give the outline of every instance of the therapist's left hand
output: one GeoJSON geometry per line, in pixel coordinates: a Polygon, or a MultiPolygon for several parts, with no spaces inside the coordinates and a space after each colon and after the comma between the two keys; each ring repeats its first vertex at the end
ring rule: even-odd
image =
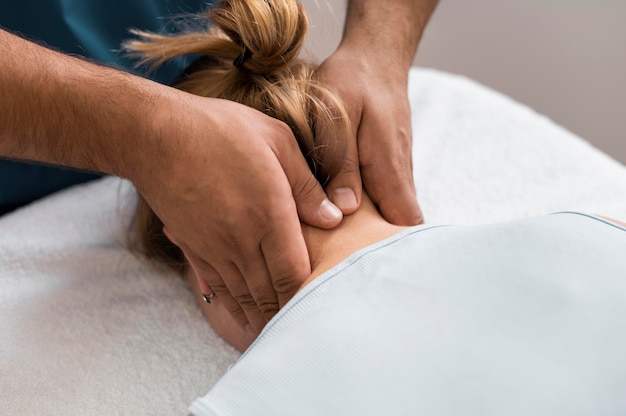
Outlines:
{"type": "Polygon", "coordinates": [[[423,222],[422,212],[417,201],[412,170],[412,136],[410,110],[407,91],[408,69],[376,58],[374,51],[351,46],[345,46],[340,48],[321,65],[316,72],[316,77],[337,94],[345,104],[352,126],[352,133],[348,140],[348,150],[347,159],[340,172],[326,187],[327,194],[333,203],[339,207],[345,215],[357,211],[361,201],[361,190],[363,186],[386,220],[397,225],[415,225],[423,222]]]}

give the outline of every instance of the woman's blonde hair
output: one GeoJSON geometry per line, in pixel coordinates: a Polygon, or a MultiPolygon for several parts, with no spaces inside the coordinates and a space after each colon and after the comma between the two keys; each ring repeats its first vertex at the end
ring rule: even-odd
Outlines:
{"type": "MultiPolygon", "coordinates": [[[[316,65],[298,58],[308,27],[308,21],[302,5],[293,0],[218,0],[217,4],[207,10],[208,30],[167,36],[133,30],[138,39],[127,41],[124,46],[131,56],[139,57],[139,63],[157,67],[169,59],[191,55],[200,56],[185,72],[175,87],[196,95],[231,100],[256,109],[284,122],[290,127],[314,175],[324,185],[337,173],[343,161],[350,127],[346,112],[338,97],[312,77],[316,65]]],[[[140,196],[133,225],[131,245],[150,259],[160,261],[180,270],[186,265],[183,253],[163,235],[163,224],[140,196]]]]}

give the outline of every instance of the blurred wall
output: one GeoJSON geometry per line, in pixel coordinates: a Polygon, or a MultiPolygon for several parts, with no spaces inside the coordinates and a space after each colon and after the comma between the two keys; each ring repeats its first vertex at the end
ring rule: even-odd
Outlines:
{"type": "MultiPolygon", "coordinates": [[[[506,94],[546,115],[626,164],[626,0],[440,0],[438,8],[430,22],[419,49],[415,64],[465,75],[506,94]]],[[[309,54],[319,60],[331,53],[340,39],[346,4],[346,0],[303,0],[312,23],[307,48],[309,54]]]]}

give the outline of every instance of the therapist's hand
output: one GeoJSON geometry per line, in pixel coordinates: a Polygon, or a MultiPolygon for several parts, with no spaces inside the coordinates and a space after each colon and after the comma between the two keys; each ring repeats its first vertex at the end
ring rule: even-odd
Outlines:
{"type": "Polygon", "coordinates": [[[164,224],[172,240],[180,246],[199,275],[220,297],[223,304],[244,327],[248,323],[257,331],[295,293],[310,273],[310,264],[298,218],[314,226],[331,229],[341,221],[341,212],[328,201],[323,191],[312,175],[288,126],[251,108],[228,101],[198,97],[148,80],[47,49],[0,30],[0,157],[36,161],[117,175],[131,180],[164,224]]]}
{"type": "Polygon", "coordinates": [[[362,184],[386,220],[397,225],[415,225],[424,221],[417,201],[412,172],[412,138],[410,112],[407,90],[408,70],[376,58],[369,49],[343,45],[318,68],[316,75],[319,80],[338,94],[346,106],[352,125],[352,134],[349,140],[347,160],[341,171],[325,189],[329,197],[345,214],[352,214],[360,206],[362,184]]]}
{"type": "Polygon", "coordinates": [[[252,331],[259,331],[265,324],[293,295],[311,272],[309,258],[301,230],[300,220],[321,228],[332,228],[342,220],[342,214],[328,199],[309,169],[288,126],[253,109],[230,101],[202,98],[182,93],[177,105],[176,123],[161,123],[161,134],[176,138],[178,143],[170,153],[156,156],[161,163],[152,160],[151,179],[136,181],[137,188],[164,224],[167,236],[181,248],[193,269],[211,288],[224,306],[243,328],[249,323],[252,331]]]}

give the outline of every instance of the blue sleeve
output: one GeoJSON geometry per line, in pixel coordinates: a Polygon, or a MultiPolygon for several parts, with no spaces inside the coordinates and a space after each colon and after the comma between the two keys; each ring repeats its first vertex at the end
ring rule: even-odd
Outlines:
{"type": "MultiPolygon", "coordinates": [[[[176,31],[177,17],[200,12],[210,5],[213,1],[199,0],[43,0],[38,2],[20,1],[0,1],[0,27],[29,39],[67,53],[81,55],[102,63],[133,71],[133,62],[123,57],[119,50],[121,42],[130,37],[128,30],[134,28],[161,33],[176,31]]],[[[9,209],[26,203],[68,186],[98,177],[98,175],[89,174],[46,166],[40,166],[0,160],[0,215],[9,209]]],[[[170,85],[187,65],[186,59],[168,64],[149,76],[156,81],[170,85]]]]}
{"type": "MultiPolygon", "coordinates": [[[[200,12],[210,5],[213,1],[198,0],[42,0],[35,5],[27,1],[0,1],[0,26],[34,41],[41,42],[53,48],[72,54],[77,54],[108,64],[133,71],[133,62],[122,56],[119,51],[121,42],[130,37],[129,29],[134,28],[161,33],[178,31],[177,22],[181,16],[200,12]]],[[[149,77],[167,85],[174,81],[187,63],[183,60],[166,66],[149,77]]]]}

